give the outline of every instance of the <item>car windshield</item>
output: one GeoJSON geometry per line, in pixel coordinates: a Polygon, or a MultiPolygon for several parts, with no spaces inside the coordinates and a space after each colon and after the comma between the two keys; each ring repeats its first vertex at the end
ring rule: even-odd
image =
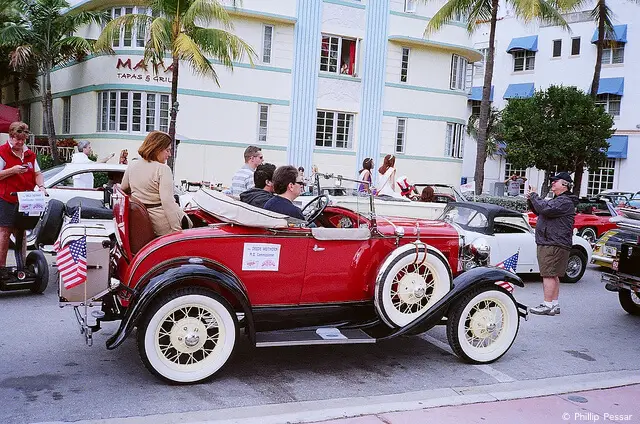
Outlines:
{"type": "Polygon", "coordinates": [[[486,215],[483,213],[474,209],[459,206],[457,207],[447,208],[440,219],[458,224],[464,228],[474,231],[487,229],[488,225],[488,221],[486,215]]]}
{"type": "Polygon", "coordinates": [[[433,189],[436,196],[440,195],[445,196],[451,198],[451,201],[462,202],[468,201],[467,199],[453,187],[445,185],[416,184],[415,186],[419,192],[423,192],[422,191],[426,186],[430,185],[433,189]]]}
{"type": "Polygon", "coordinates": [[[46,181],[50,179],[62,171],[65,165],[63,164],[64,165],[59,165],[48,169],[43,171],[42,173],[44,181],[46,181]]]}

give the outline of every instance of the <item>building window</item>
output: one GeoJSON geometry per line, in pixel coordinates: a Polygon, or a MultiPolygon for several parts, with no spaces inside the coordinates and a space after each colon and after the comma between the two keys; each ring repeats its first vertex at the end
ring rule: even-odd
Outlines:
{"type": "Polygon", "coordinates": [[[451,69],[450,76],[450,88],[454,90],[460,90],[464,91],[468,88],[466,83],[468,79],[468,73],[467,71],[468,63],[467,59],[457,55],[452,55],[451,69]]]}
{"type": "Polygon", "coordinates": [[[316,146],[321,147],[348,149],[352,148],[352,139],[354,120],[354,115],[348,113],[328,111],[318,110],[317,115],[316,146]]]}
{"type": "Polygon", "coordinates": [[[335,36],[323,35],[321,47],[320,70],[325,72],[336,73],[347,75],[356,75],[356,70],[357,44],[357,39],[351,39],[335,36]]]}
{"type": "Polygon", "coordinates": [[[474,71],[477,77],[484,75],[488,53],[488,47],[486,48],[478,48],[477,50],[482,54],[482,58],[481,60],[474,63],[474,71]]]}
{"type": "Polygon", "coordinates": [[[581,38],[579,37],[574,37],[573,39],[572,37],[571,54],[573,56],[575,56],[580,54],[580,48],[581,38]]]}
{"type": "Polygon", "coordinates": [[[620,116],[621,104],[621,97],[623,96],[612,94],[599,94],[596,100],[596,104],[603,106],[604,110],[611,115],[615,117],[620,116]]]}
{"type": "Polygon", "coordinates": [[[624,50],[625,44],[623,43],[612,42],[608,45],[605,45],[602,51],[602,55],[601,64],[619,64],[624,63],[624,50]]]}
{"type": "Polygon", "coordinates": [[[263,30],[263,42],[262,63],[271,63],[272,44],[274,27],[271,25],[264,25],[263,30]]]}
{"type": "Polygon", "coordinates": [[[461,23],[465,23],[467,22],[467,18],[463,13],[459,12],[454,12],[451,18],[451,21],[454,22],[461,23]]]}
{"type": "Polygon", "coordinates": [[[446,133],[445,148],[445,156],[449,157],[458,158],[463,158],[464,140],[464,125],[456,123],[447,123],[446,133]]]}
{"type": "Polygon", "coordinates": [[[268,125],[269,105],[265,104],[259,104],[259,114],[258,121],[259,119],[258,134],[258,142],[267,142],[268,125]]]}
{"type": "MultiPolygon", "coordinates": [[[[126,29],[122,27],[117,35],[113,38],[113,48],[124,47],[129,47],[144,48],[147,40],[147,30],[146,25],[142,24],[126,29]]],[[[116,7],[111,9],[110,12],[111,18],[114,19],[124,15],[134,14],[151,16],[151,9],[146,7],[132,6],[126,7],[116,7]]]]}
{"type": "Polygon", "coordinates": [[[471,115],[479,117],[480,113],[481,101],[477,100],[472,100],[471,103],[471,115]]]}
{"type": "Polygon", "coordinates": [[[404,12],[411,13],[415,13],[416,11],[416,0],[405,0],[404,5],[404,12]]]}
{"type": "Polygon", "coordinates": [[[71,109],[71,97],[63,97],[63,111],[62,134],[70,134],[71,109]]]}
{"type": "Polygon", "coordinates": [[[397,125],[396,138],[395,153],[404,153],[406,144],[406,128],[407,118],[397,118],[397,125]]]}
{"type": "Polygon", "coordinates": [[[562,47],[562,40],[553,40],[553,50],[552,57],[561,57],[562,47]]]}
{"type": "MultiPolygon", "coordinates": [[[[524,168],[517,168],[513,166],[509,161],[505,165],[504,181],[505,180],[509,178],[513,175],[516,175],[517,177],[526,178],[526,169],[524,168]]],[[[525,184],[520,185],[520,194],[524,194],[525,190],[525,184]]]]}
{"type": "Polygon", "coordinates": [[[98,93],[99,112],[97,122],[97,131],[104,132],[149,132],[155,130],[167,132],[169,124],[169,108],[170,98],[169,94],[162,94],[125,91],[104,91],[98,93]]]}
{"type": "Polygon", "coordinates": [[[513,52],[514,64],[514,72],[534,70],[535,64],[535,52],[527,50],[517,50],[513,52]]]}
{"type": "Polygon", "coordinates": [[[606,159],[598,169],[589,170],[587,192],[587,196],[595,196],[605,190],[609,190],[613,189],[615,166],[615,159],[606,159]]]}
{"type": "Polygon", "coordinates": [[[408,65],[410,48],[402,48],[401,72],[401,73],[400,80],[402,82],[407,82],[408,74],[408,65]]]}

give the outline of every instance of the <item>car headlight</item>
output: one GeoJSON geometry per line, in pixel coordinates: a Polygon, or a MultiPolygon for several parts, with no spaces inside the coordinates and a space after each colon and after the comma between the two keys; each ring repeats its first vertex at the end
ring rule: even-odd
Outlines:
{"type": "Polygon", "coordinates": [[[481,237],[476,239],[470,243],[469,248],[470,253],[477,259],[483,261],[488,259],[490,255],[490,251],[491,249],[486,239],[481,237]]]}

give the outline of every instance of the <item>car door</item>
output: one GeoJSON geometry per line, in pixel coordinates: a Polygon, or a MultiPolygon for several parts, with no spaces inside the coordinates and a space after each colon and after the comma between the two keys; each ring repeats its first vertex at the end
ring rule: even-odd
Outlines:
{"type": "MultiPolygon", "coordinates": [[[[107,183],[108,181],[106,172],[86,170],[69,175],[52,183],[50,187],[47,188],[47,192],[50,198],[59,200],[65,203],[73,197],[82,197],[102,200],[104,197],[103,189],[102,185],[107,183]],[[81,178],[88,174],[92,174],[94,183],[94,188],[80,188],[74,187],[74,176],[77,176],[81,178]]],[[[121,171],[114,171],[114,173],[123,174],[121,171]]]]}
{"type": "Polygon", "coordinates": [[[535,273],[539,271],[537,260],[535,237],[534,233],[530,228],[527,221],[524,217],[496,217],[494,221],[494,227],[498,232],[494,235],[496,239],[497,249],[491,253],[491,263],[495,265],[507,259],[518,252],[518,260],[516,273],[535,273]],[[502,231],[498,230],[502,225],[502,231]]]}

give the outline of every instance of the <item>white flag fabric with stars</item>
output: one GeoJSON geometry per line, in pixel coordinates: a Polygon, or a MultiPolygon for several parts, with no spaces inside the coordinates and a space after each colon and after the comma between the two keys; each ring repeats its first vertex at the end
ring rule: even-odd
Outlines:
{"type": "MultiPolygon", "coordinates": [[[[516,272],[519,255],[519,249],[516,253],[503,261],[497,264],[495,266],[504,269],[515,274],[516,272]]],[[[495,283],[510,292],[513,292],[514,287],[511,283],[504,281],[500,281],[495,283]]]]}

